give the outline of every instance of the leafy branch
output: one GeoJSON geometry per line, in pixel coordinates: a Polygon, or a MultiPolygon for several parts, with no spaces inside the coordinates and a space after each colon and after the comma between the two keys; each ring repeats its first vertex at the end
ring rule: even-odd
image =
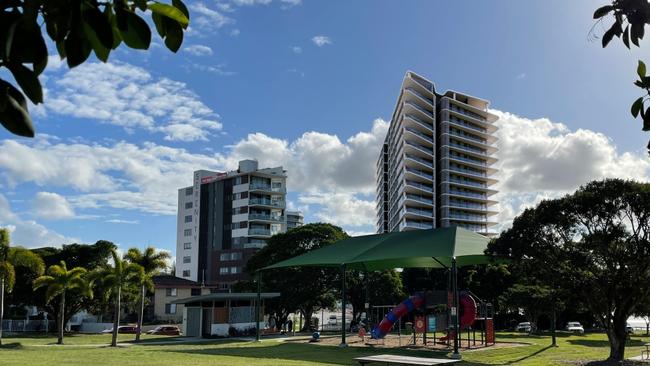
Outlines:
{"type": "Polygon", "coordinates": [[[151,31],[148,24],[138,13],[150,11],[155,28],[169,50],[176,53],[182,44],[184,31],[189,26],[189,11],[181,0],[172,0],[171,5],[156,1],[138,0],[111,0],[107,1],[87,0],[8,0],[0,2],[0,67],[8,68],[21,90],[5,80],[0,79],[0,123],[9,131],[19,136],[34,137],[35,131],[27,108],[27,99],[36,104],[43,103],[43,94],[39,76],[45,70],[48,60],[48,50],[41,30],[44,23],[47,36],[55,43],[59,56],[67,61],[68,67],[73,68],[85,62],[92,52],[101,62],[106,62],[111,51],[116,49],[123,43],[129,48],[147,50],[151,43],[151,31]]]}

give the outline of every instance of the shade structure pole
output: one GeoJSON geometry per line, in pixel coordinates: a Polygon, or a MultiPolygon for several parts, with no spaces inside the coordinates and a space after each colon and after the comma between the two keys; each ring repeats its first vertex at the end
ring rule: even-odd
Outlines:
{"type": "Polygon", "coordinates": [[[459,311],[458,307],[459,303],[459,297],[457,279],[457,265],[456,258],[453,256],[451,264],[452,289],[453,295],[452,315],[452,319],[454,330],[454,351],[451,358],[460,359],[461,357],[459,350],[459,311]]]}
{"type": "Polygon", "coordinates": [[[342,332],[341,341],[339,347],[347,347],[346,338],[346,266],[344,263],[341,267],[341,277],[342,281],[341,294],[342,318],[342,326],[341,328],[342,332]]]}
{"type": "Polygon", "coordinates": [[[257,274],[257,298],[255,308],[256,313],[255,317],[256,321],[256,342],[260,342],[260,323],[261,301],[261,277],[262,271],[258,269],[257,274]]]}

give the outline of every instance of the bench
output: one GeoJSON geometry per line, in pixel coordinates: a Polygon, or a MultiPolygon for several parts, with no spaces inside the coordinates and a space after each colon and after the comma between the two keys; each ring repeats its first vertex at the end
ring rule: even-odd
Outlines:
{"type": "Polygon", "coordinates": [[[365,365],[371,363],[383,363],[387,365],[404,365],[427,366],[456,363],[461,360],[441,359],[418,357],[405,356],[382,354],[384,355],[378,355],[354,358],[354,360],[359,362],[360,365],[365,365]]]}

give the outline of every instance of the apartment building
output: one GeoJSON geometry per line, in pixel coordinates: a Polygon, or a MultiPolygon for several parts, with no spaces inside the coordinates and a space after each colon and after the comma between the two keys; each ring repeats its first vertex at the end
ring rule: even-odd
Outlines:
{"type": "Polygon", "coordinates": [[[302,213],[298,211],[288,211],[286,212],[287,220],[287,230],[298,227],[304,225],[304,217],[302,213]]]}
{"type": "Polygon", "coordinates": [[[287,230],[286,203],[286,171],[281,167],[259,169],[257,160],[243,160],[236,171],[224,172],[216,172],[200,170],[194,172],[193,185],[178,190],[177,244],[176,257],[176,276],[185,279],[197,282],[204,286],[217,286],[222,290],[227,290],[233,282],[248,279],[244,269],[247,261],[256,251],[263,247],[270,236],[287,230]]]}
{"type": "Polygon", "coordinates": [[[432,82],[410,71],[405,75],[391,120],[391,124],[378,158],[376,167],[377,199],[377,233],[441,227],[459,226],[480,233],[489,234],[491,226],[496,224],[494,218],[498,213],[495,209],[496,201],[491,197],[498,192],[492,188],[497,181],[494,176],[497,171],[494,165],[497,161],[494,155],[496,151],[496,116],[488,112],[489,101],[455,91],[437,92],[432,82]]]}

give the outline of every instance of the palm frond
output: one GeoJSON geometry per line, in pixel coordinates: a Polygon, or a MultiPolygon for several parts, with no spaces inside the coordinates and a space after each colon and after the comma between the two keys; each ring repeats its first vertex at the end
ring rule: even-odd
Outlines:
{"type": "Polygon", "coordinates": [[[49,275],[56,278],[65,276],[67,272],[67,269],[64,261],[61,261],[61,265],[52,265],[48,267],[47,271],[48,275],[49,275]]]}
{"type": "Polygon", "coordinates": [[[64,291],[64,287],[61,283],[54,282],[47,287],[46,294],[46,303],[48,303],[56,296],[60,294],[64,291]]]}
{"type": "Polygon", "coordinates": [[[45,266],[43,261],[41,257],[37,254],[27,249],[19,247],[14,248],[10,248],[8,252],[8,261],[10,262],[15,266],[25,267],[34,272],[38,275],[42,275],[44,271],[45,266]]]}
{"type": "Polygon", "coordinates": [[[15,282],[15,270],[12,264],[7,261],[3,261],[5,262],[0,262],[0,278],[4,279],[5,288],[7,292],[11,292],[14,286],[15,282]]]}
{"type": "Polygon", "coordinates": [[[56,279],[53,277],[48,275],[44,275],[37,278],[33,281],[33,290],[36,290],[44,286],[48,286],[56,282],[56,279]]]}

